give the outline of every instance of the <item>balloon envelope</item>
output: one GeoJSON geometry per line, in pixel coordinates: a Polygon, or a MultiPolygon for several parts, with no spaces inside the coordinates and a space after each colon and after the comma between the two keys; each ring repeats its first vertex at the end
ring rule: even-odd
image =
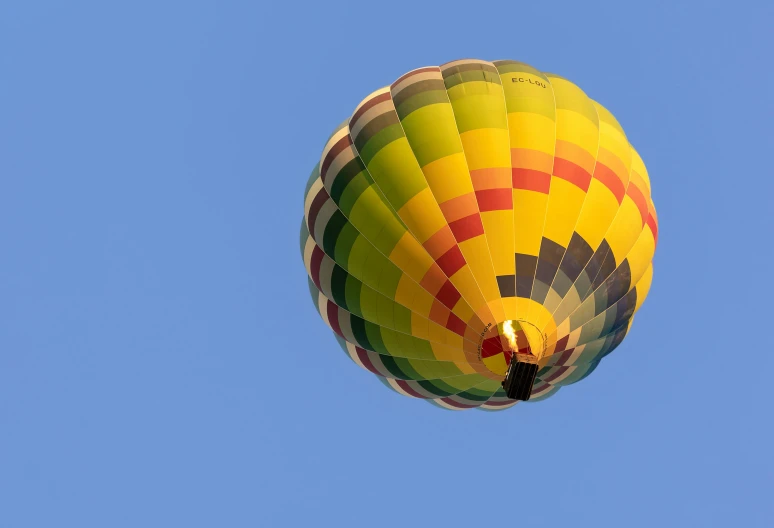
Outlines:
{"type": "Polygon", "coordinates": [[[307,183],[300,242],[313,303],[347,355],[393,390],[450,409],[504,410],[517,402],[507,397],[501,385],[511,362],[519,358],[539,364],[530,401],[538,401],[587,376],[622,342],[649,290],[657,235],[657,221],[646,167],[612,114],[570,81],[514,61],[459,60],[437,67],[415,69],[364,99],[330,137],[307,183]]]}

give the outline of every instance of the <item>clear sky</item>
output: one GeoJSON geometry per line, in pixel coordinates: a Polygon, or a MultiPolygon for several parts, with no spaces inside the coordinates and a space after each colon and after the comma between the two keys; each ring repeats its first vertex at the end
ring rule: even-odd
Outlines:
{"type": "Polygon", "coordinates": [[[0,528],[87,528],[337,526],[628,526],[774,526],[774,420],[769,341],[774,193],[772,178],[772,2],[484,2],[242,2],[220,1],[46,2],[4,1],[0,16],[0,528]],[[345,356],[311,304],[298,243],[304,184],[328,136],[364,96],[412,69],[465,57],[519,60],[572,80],[616,115],[648,166],[661,225],[652,291],[626,340],[590,377],[547,400],[498,413],[445,411],[389,391],[345,356]]]}

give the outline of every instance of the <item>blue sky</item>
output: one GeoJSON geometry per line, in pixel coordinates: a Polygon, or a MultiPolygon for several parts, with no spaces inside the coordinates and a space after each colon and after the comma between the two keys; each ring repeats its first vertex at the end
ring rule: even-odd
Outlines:
{"type": "Polygon", "coordinates": [[[773,526],[774,474],[771,371],[774,366],[765,332],[771,324],[772,198],[772,6],[770,2],[488,2],[292,3],[228,2],[28,2],[6,2],[0,10],[0,319],[0,524],[2,528],[364,526],[773,526]],[[311,306],[298,244],[304,185],[329,133],[364,96],[409,70],[465,57],[520,60],[569,78],[615,113],[648,166],[661,222],[653,288],[626,342],[588,378],[548,400],[499,413],[447,412],[391,392],[347,359],[311,306]],[[517,472],[510,459],[513,449],[522,454],[517,472]]]}

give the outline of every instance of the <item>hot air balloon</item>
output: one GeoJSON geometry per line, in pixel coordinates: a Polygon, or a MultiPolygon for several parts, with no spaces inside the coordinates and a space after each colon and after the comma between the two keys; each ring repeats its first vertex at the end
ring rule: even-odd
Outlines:
{"type": "Polygon", "coordinates": [[[613,115],[569,80],[516,61],[461,60],[412,71],[366,97],[330,136],[307,184],[300,244],[313,303],[349,358],[395,391],[447,409],[502,410],[520,401],[540,401],[589,375],[623,340],[651,285],[658,228],[646,167],[613,115]]]}

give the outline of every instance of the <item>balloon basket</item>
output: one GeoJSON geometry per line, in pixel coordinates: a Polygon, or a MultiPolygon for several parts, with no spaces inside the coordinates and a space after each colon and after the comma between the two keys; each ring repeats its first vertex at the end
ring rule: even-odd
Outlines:
{"type": "Polygon", "coordinates": [[[537,358],[533,356],[516,357],[520,355],[515,354],[511,362],[507,372],[506,377],[502,384],[508,398],[524,401],[529,401],[535,378],[538,370],[537,358]]]}

